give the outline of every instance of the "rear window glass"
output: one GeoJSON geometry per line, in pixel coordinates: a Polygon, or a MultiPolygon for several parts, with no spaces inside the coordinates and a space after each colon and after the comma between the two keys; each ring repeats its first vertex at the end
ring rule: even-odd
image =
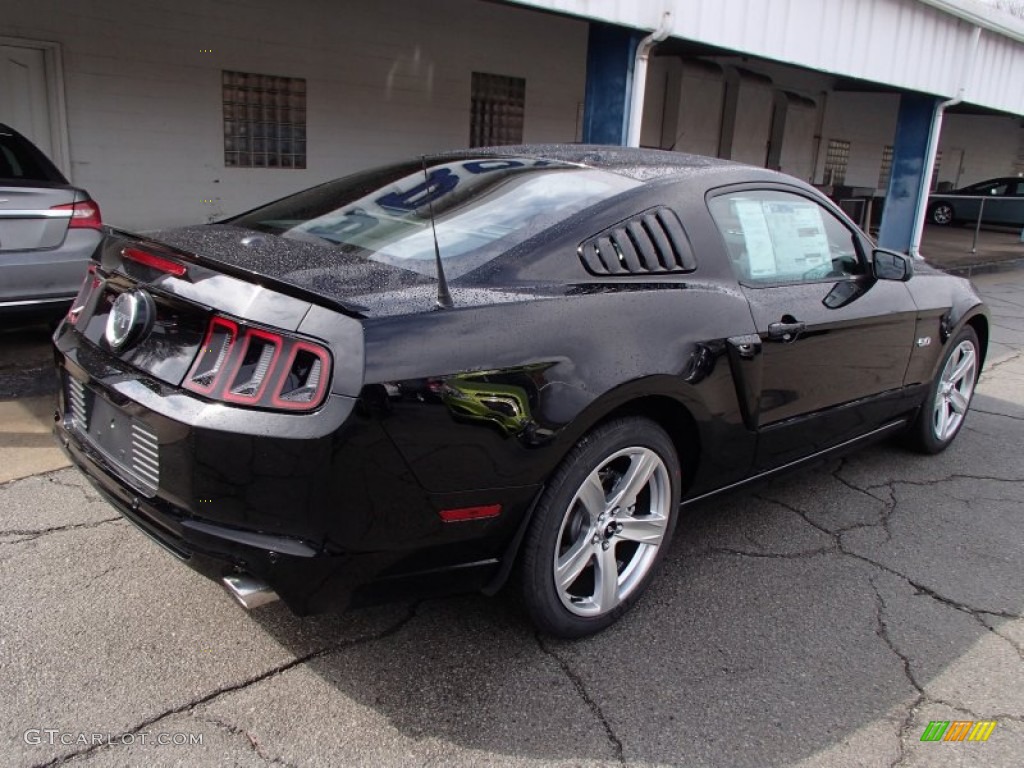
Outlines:
{"type": "Polygon", "coordinates": [[[24,138],[8,129],[0,127],[0,179],[51,182],[66,183],[65,179],[56,168],[43,154],[24,138]]]}
{"type": "Polygon", "coordinates": [[[634,180],[604,171],[534,158],[497,158],[489,157],[422,166],[418,163],[402,164],[351,176],[293,195],[230,220],[230,224],[335,248],[371,260],[407,269],[428,276],[435,276],[434,230],[447,277],[459,277],[590,206],[641,184],[634,180]]]}

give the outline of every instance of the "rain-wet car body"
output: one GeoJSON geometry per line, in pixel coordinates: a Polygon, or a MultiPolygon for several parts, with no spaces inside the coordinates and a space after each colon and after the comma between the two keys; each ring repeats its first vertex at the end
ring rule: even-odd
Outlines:
{"type": "MultiPolygon", "coordinates": [[[[606,594],[605,608],[624,599],[646,575],[663,538],[640,540],[625,510],[647,505],[672,518],[676,505],[928,422],[941,450],[957,416],[940,381],[953,345],[971,330],[976,367],[959,379],[973,387],[988,336],[987,312],[967,282],[874,247],[831,202],[802,182],[771,171],[684,154],[556,145],[478,150],[425,158],[330,183],[222,223],[139,236],[109,230],[68,318],[54,335],[63,387],[56,433],[72,459],[122,513],[182,560],[212,577],[250,578],[301,614],[341,609],[354,602],[458,590],[497,590],[527,549],[544,545],[538,514],[554,504],[549,496],[589,460],[608,491],[600,513],[552,524],[567,544],[554,545],[556,567],[577,538],[599,556],[632,535],[606,594]],[[652,452],[657,469],[628,506],[607,489],[652,452]],[[437,260],[444,265],[452,306],[438,301],[437,260]],[[664,432],[665,439],[646,441],[643,430],[664,432]]],[[[603,615],[596,565],[588,548],[589,586],[563,589],[558,599],[581,623],[603,615]]],[[[562,506],[584,505],[582,489],[562,506]]]]}

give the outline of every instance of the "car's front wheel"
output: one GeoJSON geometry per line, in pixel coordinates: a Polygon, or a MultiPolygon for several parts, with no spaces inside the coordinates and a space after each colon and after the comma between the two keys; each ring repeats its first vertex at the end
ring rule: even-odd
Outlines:
{"type": "Polygon", "coordinates": [[[586,636],[611,625],[633,604],[650,582],[674,531],[680,495],[679,461],[671,439],[656,423],[644,418],[624,418],[601,425],[581,440],[550,479],[535,511],[520,561],[521,583],[525,605],[537,627],[548,634],[570,638],[586,636]]]}
{"type": "Polygon", "coordinates": [[[953,207],[948,203],[944,202],[940,202],[933,205],[929,210],[929,217],[932,223],[943,226],[949,225],[954,222],[955,214],[953,207]]]}
{"type": "Polygon", "coordinates": [[[943,361],[910,434],[912,446],[920,451],[933,454],[945,450],[952,442],[961,428],[971,402],[980,370],[980,349],[977,335],[973,328],[965,326],[949,344],[943,361]]]}

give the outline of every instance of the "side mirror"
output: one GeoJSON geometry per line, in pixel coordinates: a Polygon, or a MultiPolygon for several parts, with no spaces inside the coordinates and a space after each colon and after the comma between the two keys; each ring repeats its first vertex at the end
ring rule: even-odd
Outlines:
{"type": "Polygon", "coordinates": [[[872,254],[872,271],[875,278],[881,280],[908,281],[914,274],[913,260],[908,256],[897,252],[881,249],[875,249],[872,254]]]}

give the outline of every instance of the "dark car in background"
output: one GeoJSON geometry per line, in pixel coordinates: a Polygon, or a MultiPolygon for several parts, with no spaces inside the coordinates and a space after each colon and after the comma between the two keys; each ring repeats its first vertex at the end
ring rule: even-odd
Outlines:
{"type": "Polygon", "coordinates": [[[570,638],[596,632],[619,618],[649,584],[672,536],[681,502],[687,503],[889,435],[903,434],[917,449],[934,454],[951,444],[964,420],[984,358],[989,329],[986,309],[967,282],[873,245],[837,207],[810,186],[780,173],[704,157],[618,148],[547,146],[474,150],[411,160],[320,185],[217,224],[139,235],[109,230],[73,307],[55,336],[62,387],[57,436],[72,460],[122,513],[182,561],[222,582],[247,608],[280,597],[298,614],[338,610],[355,603],[457,590],[496,591],[511,578],[541,630],[570,638]]]}
{"type": "Polygon", "coordinates": [[[1024,227],[1024,178],[1004,177],[986,180],[960,189],[930,195],[928,205],[928,221],[940,225],[977,222],[981,213],[981,223],[1007,226],[1024,227]]]}
{"type": "Polygon", "coordinates": [[[0,123],[0,317],[62,315],[82,284],[90,258],[100,241],[101,217],[99,208],[86,191],[71,185],[50,160],[27,139],[12,128],[0,123]]]}

